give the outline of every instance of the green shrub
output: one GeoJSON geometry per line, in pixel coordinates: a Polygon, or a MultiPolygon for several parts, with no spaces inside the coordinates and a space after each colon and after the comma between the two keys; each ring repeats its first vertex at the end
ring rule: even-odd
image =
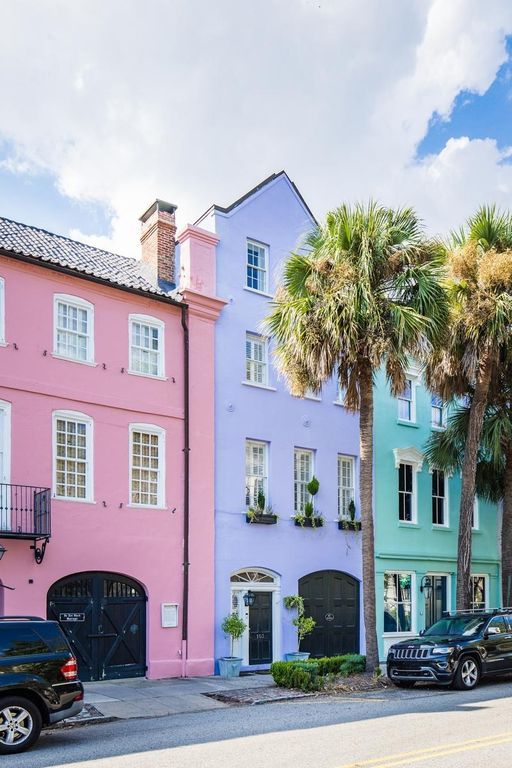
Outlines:
{"type": "Polygon", "coordinates": [[[323,682],[319,674],[319,670],[318,666],[315,662],[303,661],[294,662],[278,661],[271,664],[271,673],[276,684],[280,687],[292,688],[301,690],[306,692],[319,690],[322,686],[323,682]]]}
{"type": "Polygon", "coordinates": [[[365,671],[366,661],[365,657],[358,654],[348,654],[340,656],[328,657],[311,660],[319,666],[319,676],[332,675],[338,675],[347,676],[365,671]]]}

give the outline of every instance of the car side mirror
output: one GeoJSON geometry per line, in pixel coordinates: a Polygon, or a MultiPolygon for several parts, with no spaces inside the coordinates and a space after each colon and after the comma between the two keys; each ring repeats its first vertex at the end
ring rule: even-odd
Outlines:
{"type": "Polygon", "coordinates": [[[421,629],[423,630],[420,630],[419,635],[420,636],[424,636],[425,632],[425,629],[421,629]]]}
{"type": "Polygon", "coordinates": [[[485,633],[485,637],[490,637],[488,636],[492,635],[500,634],[500,631],[498,627],[490,626],[492,627],[488,627],[485,633]]]}

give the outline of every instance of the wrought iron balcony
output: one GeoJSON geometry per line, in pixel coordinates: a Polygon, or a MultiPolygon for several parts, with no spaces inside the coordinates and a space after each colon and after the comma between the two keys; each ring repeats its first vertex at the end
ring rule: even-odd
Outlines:
{"type": "Polygon", "coordinates": [[[35,541],[42,539],[48,540],[51,535],[51,489],[40,487],[0,483],[0,539],[10,538],[15,539],[31,539],[35,541]]]}

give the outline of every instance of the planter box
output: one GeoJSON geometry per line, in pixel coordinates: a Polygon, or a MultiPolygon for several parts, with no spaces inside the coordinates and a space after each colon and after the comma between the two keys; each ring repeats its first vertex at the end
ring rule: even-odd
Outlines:
{"type": "Polygon", "coordinates": [[[338,530],[361,531],[361,520],[338,520],[338,530]]]}
{"type": "Polygon", "coordinates": [[[310,654],[309,652],[291,652],[289,653],[285,653],[285,661],[305,661],[309,658],[310,654]]]}
{"type": "Polygon", "coordinates": [[[218,660],[219,666],[219,672],[221,677],[225,678],[229,678],[238,677],[240,673],[241,666],[243,659],[236,657],[223,657],[218,660]]]}
{"type": "Polygon", "coordinates": [[[278,519],[276,514],[264,514],[252,516],[246,515],[246,522],[250,524],[272,525],[276,524],[278,519]]]}
{"type": "Polygon", "coordinates": [[[323,518],[319,517],[315,517],[313,518],[306,518],[302,521],[294,520],[295,525],[299,527],[314,528],[323,527],[324,523],[323,518]]]}

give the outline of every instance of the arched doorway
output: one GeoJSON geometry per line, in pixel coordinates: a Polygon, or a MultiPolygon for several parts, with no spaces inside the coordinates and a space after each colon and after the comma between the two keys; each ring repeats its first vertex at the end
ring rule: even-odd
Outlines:
{"type": "Polygon", "coordinates": [[[104,572],[87,572],[70,575],[54,583],[48,592],[47,601],[47,618],[59,621],[77,657],[81,681],[113,679],[144,676],[146,669],[146,596],[143,588],[138,582],[119,574],[104,572]]]}
{"type": "Polygon", "coordinates": [[[231,577],[231,589],[232,609],[247,623],[247,629],[238,642],[238,648],[234,651],[242,657],[244,666],[267,666],[280,657],[280,618],[279,614],[280,596],[280,587],[279,576],[272,571],[262,568],[248,568],[234,572],[231,577]],[[250,606],[246,606],[244,602],[244,595],[250,592],[252,597],[250,606]]]}
{"type": "Polygon", "coordinates": [[[346,573],[333,570],[324,570],[309,574],[299,579],[299,593],[304,599],[306,615],[312,616],[316,623],[314,630],[301,644],[301,650],[310,652],[311,656],[317,658],[359,652],[359,581],[346,573]]]}

